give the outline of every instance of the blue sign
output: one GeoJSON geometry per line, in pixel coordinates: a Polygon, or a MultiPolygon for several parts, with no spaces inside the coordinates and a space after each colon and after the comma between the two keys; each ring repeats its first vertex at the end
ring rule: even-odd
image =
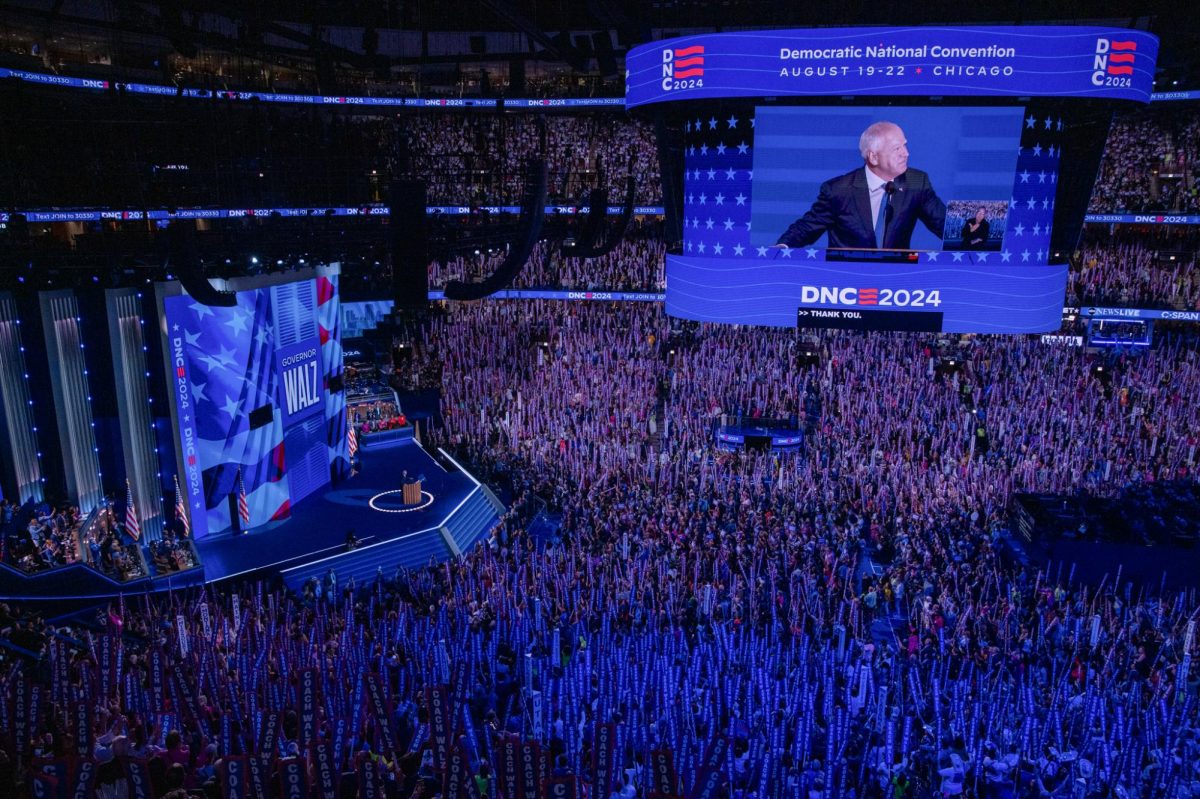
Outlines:
{"type": "MultiPolygon", "coordinates": [[[[390,209],[382,204],[350,207],[291,208],[279,207],[224,209],[147,209],[57,209],[16,211],[25,216],[27,222],[37,223],[104,221],[168,221],[172,219],[233,219],[278,216],[289,218],[348,217],[387,217],[390,209]]],[[[467,215],[480,212],[499,214],[520,214],[520,206],[498,206],[427,206],[426,213],[430,215],[467,215]]],[[[545,206],[545,214],[571,215],[586,214],[591,210],[586,206],[545,206]]],[[[663,216],[663,206],[634,206],[633,213],[640,216],[663,216]]],[[[609,205],[606,210],[607,215],[621,215],[623,207],[609,205]]],[[[11,217],[10,212],[0,212],[0,223],[7,223],[11,217]]]]}
{"type": "MultiPolygon", "coordinates": [[[[922,320],[937,320],[936,328],[946,332],[999,333],[1037,333],[1057,331],[1061,326],[1068,265],[1044,265],[1031,260],[1033,253],[928,252],[907,263],[827,262],[824,252],[816,249],[763,250],[753,258],[666,256],[666,310],[669,315],[699,321],[781,327],[791,327],[808,317],[814,326],[858,327],[871,330],[870,318],[886,311],[892,330],[897,315],[923,314],[922,320]]],[[[927,329],[917,324],[902,329],[927,329]]]]}
{"type": "Polygon", "coordinates": [[[1127,223],[1134,224],[1146,224],[1189,225],[1200,224],[1200,215],[1190,214],[1162,214],[1156,213],[1142,214],[1120,213],[1118,214],[1089,214],[1085,216],[1085,222],[1101,224],[1127,223]]]}
{"type": "Polygon", "coordinates": [[[319,359],[320,343],[316,338],[284,347],[276,351],[276,366],[279,376],[279,403],[283,416],[284,428],[288,427],[294,422],[319,412],[323,404],[322,378],[319,359]]]}
{"type": "Polygon", "coordinates": [[[1151,33],[1117,28],[1060,26],[996,27],[835,28],[806,30],[776,30],[703,34],[669,39],[633,48],[627,55],[626,106],[634,107],[651,103],[718,98],[868,95],[1010,96],[1092,97],[1149,102],[1159,42],[1151,33]]]}
{"type": "Polygon", "coordinates": [[[1083,306],[1080,310],[1082,316],[1090,319],[1115,320],[1162,320],[1200,322],[1200,311],[1192,310],[1151,309],[1122,307],[1083,306]]]}

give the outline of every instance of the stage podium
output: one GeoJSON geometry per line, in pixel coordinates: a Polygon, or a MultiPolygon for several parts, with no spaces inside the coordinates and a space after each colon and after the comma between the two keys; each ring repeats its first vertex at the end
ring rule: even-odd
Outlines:
{"type": "Polygon", "coordinates": [[[422,499],[422,481],[418,478],[413,478],[404,483],[402,496],[404,505],[416,505],[421,503],[422,499]]]}

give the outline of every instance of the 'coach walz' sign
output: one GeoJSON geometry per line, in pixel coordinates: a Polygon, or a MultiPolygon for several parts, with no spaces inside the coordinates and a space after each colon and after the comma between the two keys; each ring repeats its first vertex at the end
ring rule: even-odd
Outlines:
{"type": "Polygon", "coordinates": [[[285,427],[320,410],[323,396],[320,362],[320,346],[317,339],[307,341],[285,347],[276,352],[277,373],[279,380],[279,404],[282,410],[282,420],[285,427]]]}

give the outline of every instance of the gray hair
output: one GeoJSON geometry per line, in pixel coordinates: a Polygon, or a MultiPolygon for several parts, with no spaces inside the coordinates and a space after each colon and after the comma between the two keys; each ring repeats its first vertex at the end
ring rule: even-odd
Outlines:
{"type": "Polygon", "coordinates": [[[864,161],[868,160],[868,153],[873,152],[878,152],[883,138],[893,129],[899,127],[894,123],[887,121],[880,121],[872,124],[862,133],[859,143],[859,148],[864,161]]]}

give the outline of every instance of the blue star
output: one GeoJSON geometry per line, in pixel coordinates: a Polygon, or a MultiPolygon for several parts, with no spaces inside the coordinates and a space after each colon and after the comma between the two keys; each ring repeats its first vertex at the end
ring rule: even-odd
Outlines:
{"type": "Polygon", "coordinates": [[[707,176],[710,181],[715,179],[716,173],[715,169],[710,168],[708,171],[707,176]]]}
{"type": "Polygon", "coordinates": [[[694,128],[698,133],[701,129],[702,124],[700,119],[698,117],[694,124],[694,128]]]}
{"type": "Polygon", "coordinates": [[[989,253],[985,252],[981,252],[977,254],[978,261],[982,263],[986,263],[989,253]]]}
{"type": "Polygon", "coordinates": [[[713,254],[718,255],[723,255],[723,247],[720,243],[716,243],[713,247],[713,254]]]}
{"type": "Polygon", "coordinates": [[[1023,236],[1024,232],[1024,228],[1023,224],[1017,224],[1014,228],[1014,232],[1016,236],[1023,236]]]}
{"type": "Polygon", "coordinates": [[[1028,262],[1031,254],[1029,250],[1027,249],[1022,252],[1022,262],[1028,262]]]}
{"type": "Polygon", "coordinates": [[[706,230],[712,230],[714,225],[714,221],[711,217],[706,220],[706,230]]]}
{"type": "Polygon", "coordinates": [[[1036,123],[1036,118],[1032,115],[1031,115],[1025,119],[1027,129],[1033,129],[1036,123]]]}
{"type": "Polygon", "coordinates": [[[717,148],[716,148],[719,155],[724,155],[726,149],[727,149],[723,142],[719,142],[717,148]]]}
{"type": "Polygon", "coordinates": [[[763,246],[759,246],[757,249],[757,253],[759,257],[765,257],[767,252],[767,247],[763,246]]]}
{"type": "Polygon", "coordinates": [[[744,206],[746,198],[743,194],[739,192],[739,194],[734,198],[738,206],[744,206]]]}
{"type": "Polygon", "coordinates": [[[702,204],[706,204],[707,196],[706,194],[702,192],[699,196],[699,203],[702,204]]]}
{"type": "Polygon", "coordinates": [[[223,345],[221,345],[219,353],[217,357],[223,364],[231,367],[236,365],[236,360],[234,357],[236,350],[227,348],[223,345]]]}
{"type": "Polygon", "coordinates": [[[226,325],[230,327],[231,331],[236,335],[243,333],[247,330],[248,320],[248,315],[239,311],[235,310],[225,322],[226,325]]]}
{"type": "Polygon", "coordinates": [[[206,353],[198,356],[198,360],[205,364],[209,372],[212,372],[224,366],[220,359],[211,355],[211,354],[206,353]]]}
{"type": "Polygon", "coordinates": [[[211,308],[200,303],[192,303],[189,307],[193,312],[197,314],[198,318],[202,320],[207,315],[213,315],[211,308]]]}
{"type": "Polygon", "coordinates": [[[748,232],[751,228],[751,222],[747,222],[746,224],[746,228],[748,232]]]}
{"type": "Polygon", "coordinates": [[[718,122],[714,117],[709,120],[709,129],[716,129],[718,122]]]}
{"type": "Polygon", "coordinates": [[[755,124],[756,120],[754,117],[751,117],[750,121],[752,129],[755,128],[755,124]]]}
{"type": "Polygon", "coordinates": [[[1030,176],[1030,174],[1027,170],[1020,173],[1021,183],[1028,183],[1030,176]]]}
{"type": "Polygon", "coordinates": [[[933,262],[937,262],[940,251],[931,251],[927,253],[928,261],[933,262]]]}
{"type": "Polygon", "coordinates": [[[1010,261],[1011,255],[1011,251],[1006,250],[1001,253],[1001,257],[1002,261],[1006,263],[1010,261]]]}
{"type": "Polygon", "coordinates": [[[687,204],[693,204],[695,200],[695,195],[689,192],[686,200],[687,204]]]}
{"type": "Polygon", "coordinates": [[[806,255],[808,259],[815,259],[818,249],[810,247],[806,249],[806,255]]]}
{"type": "Polygon", "coordinates": [[[1040,224],[1035,224],[1034,228],[1033,229],[1033,233],[1036,237],[1037,236],[1041,234],[1041,228],[1040,224]]]}
{"type": "Polygon", "coordinates": [[[1040,248],[1037,252],[1036,257],[1039,262],[1043,260],[1043,252],[1040,248]]]}
{"type": "Polygon", "coordinates": [[[1052,119],[1049,117],[1047,117],[1044,122],[1044,126],[1046,130],[1051,130],[1052,126],[1052,119]]]}
{"type": "Polygon", "coordinates": [[[702,241],[697,246],[698,253],[704,254],[706,250],[706,246],[702,241]]]}
{"type": "Polygon", "coordinates": [[[194,347],[199,346],[198,342],[199,342],[200,332],[190,333],[185,330],[184,335],[187,345],[194,347]]]}
{"type": "Polygon", "coordinates": [[[1039,183],[1045,183],[1047,172],[1043,171],[1039,173],[1039,183]]]}
{"type": "Polygon", "coordinates": [[[723,204],[725,198],[724,195],[719,192],[714,198],[717,205],[723,204]]]}
{"type": "Polygon", "coordinates": [[[688,252],[692,252],[693,248],[693,243],[689,240],[686,244],[686,248],[688,252]]]}
{"type": "Polygon", "coordinates": [[[173,327],[173,332],[179,332],[180,328],[181,327],[177,324],[176,323],[173,327]]]}
{"type": "Polygon", "coordinates": [[[1033,148],[1033,156],[1038,157],[1041,155],[1043,147],[1038,142],[1033,148]]]}
{"type": "Polygon", "coordinates": [[[748,170],[747,173],[747,180],[753,181],[753,170],[748,170]]]}
{"type": "Polygon", "coordinates": [[[733,229],[734,223],[731,218],[727,218],[724,223],[724,228],[726,231],[730,231],[733,229]]]}
{"type": "Polygon", "coordinates": [[[1036,203],[1035,199],[1031,197],[1027,200],[1027,205],[1030,210],[1034,210],[1036,203]]]}
{"type": "Polygon", "coordinates": [[[739,155],[747,154],[749,147],[743,140],[737,147],[739,155]]]}
{"type": "Polygon", "coordinates": [[[733,249],[735,256],[741,256],[745,249],[742,245],[736,244],[733,249]]]}
{"type": "Polygon", "coordinates": [[[685,132],[691,132],[691,124],[690,120],[689,120],[685,122],[685,132]]]}
{"type": "Polygon", "coordinates": [[[1052,173],[1050,174],[1051,184],[1055,184],[1057,180],[1057,173],[1052,173]]]}
{"type": "Polygon", "coordinates": [[[726,171],[727,180],[734,180],[736,177],[736,169],[731,168],[726,171]]]}
{"type": "Polygon", "coordinates": [[[701,156],[702,155],[707,155],[708,149],[709,149],[707,145],[708,144],[703,144],[700,149],[701,156]]]}
{"type": "Polygon", "coordinates": [[[782,257],[786,258],[790,258],[792,253],[792,248],[784,248],[782,251],[782,257]]]}
{"type": "Polygon", "coordinates": [[[738,121],[736,117],[731,115],[731,117],[727,121],[728,127],[733,128],[737,126],[738,121]]]}
{"type": "Polygon", "coordinates": [[[956,251],[952,253],[952,260],[955,262],[962,262],[963,252],[959,251],[956,251]]]}
{"type": "Polygon", "coordinates": [[[191,386],[193,396],[197,402],[202,401],[207,401],[210,399],[204,394],[207,383],[192,383],[191,386]]]}
{"type": "Polygon", "coordinates": [[[1050,198],[1044,198],[1042,202],[1042,206],[1043,210],[1048,210],[1051,203],[1050,198]]]}

